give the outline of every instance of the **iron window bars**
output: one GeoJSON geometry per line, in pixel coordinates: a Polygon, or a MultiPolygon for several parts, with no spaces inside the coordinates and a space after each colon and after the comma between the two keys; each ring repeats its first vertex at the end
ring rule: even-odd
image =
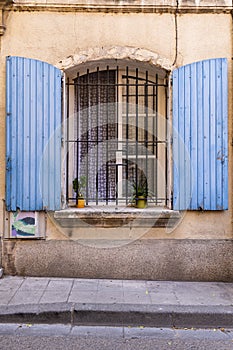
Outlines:
{"type": "Polygon", "coordinates": [[[141,71],[137,68],[132,70],[128,67],[111,69],[107,66],[105,70],[98,68],[94,71],[87,69],[86,74],[77,76],[71,83],[68,79],[66,84],[67,92],[67,134],[66,177],[66,199],[68,204],[74,203],[76,199],[72,186],[73,178],[85,177],[86,181],[84,192],[86,205],[98,205],[102,204],[127,205],[131,203],[134,189],[138,192],[141,182],[145,182],[149,196],[149,203],[157,205],[167,205],[167,79],[160,78],[158,74],[151,76],[148,71],[141,71]],[[71,113],[71,106],[72,102],[74,107],[74,113],[71,113]]]}

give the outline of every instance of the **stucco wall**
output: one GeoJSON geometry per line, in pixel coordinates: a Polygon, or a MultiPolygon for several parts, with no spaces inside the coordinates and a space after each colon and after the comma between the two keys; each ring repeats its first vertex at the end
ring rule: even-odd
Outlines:
{"type": "MultiPolygon", "coordinates": [[[[27,57],[41,59],[55,65],[68,56],[77,53],[81,50],[94,47],[127,46],[142,48],[156,52],[169,59],[173,62],[175,57],[175,20],[173,14],[151,14],[135,13],[129,14],[77,13],[35,12],[9,12],[5,15],[7,29],[5,34],[2,38],[2,57],[9,55],[22,55],[27,57]]],[[[178,40],[178,53],[177,66],[203,59],[219,57],[231,57],[231,14],[205,14],[186,14],[179,15],[177,20],[178,40]]]]}
{"type": "MultiPolygon", "coordinates": [[[[5,98],[5,56],[10,55],[23,56],[42,60],[58,66],[69,56],[77,54],[81,51],[96,47],[131,47],[144,49],[157,53],[172,64],[175,58],[176,40],[175,15],[171,13],[100,13],[41,11],[6,11],[4,15],[5,19],[6,31],[1,39],[0,98],[1,102],[0,133],[0,145],[1,149],[0,158],[0,197],[4,198],[5,179],[4,164],[5,134],[5,108],[4,104],[5,98]]],[[[232,50],[232,20],[230,14],[201,13],[197,14],[188,13],[177,15],[177,59],[173,68],[185,64],[204,59],[220,57],[227,57],[229,62],[229,140],[231,140],[232,124],[231,99],[232,95],[231,86],[232,66],[231,62],[232,50]]],[[[163,229],[152,229],[146,233],[146,238],[205,239],[227,239],[232,238],[232,181],[231,172],[229,172],[229,210],[224,212],[202,213],[189,212],[185,214],[177,228],[168,232],[163,229]]],[[[64,239],[63,234],[53,226],[52,222],[48,219],[47,235],[49,239],[64,239]]],[[[229,168],[232,169],[232,159],[231,147],[229,147],[229,168]]]]}

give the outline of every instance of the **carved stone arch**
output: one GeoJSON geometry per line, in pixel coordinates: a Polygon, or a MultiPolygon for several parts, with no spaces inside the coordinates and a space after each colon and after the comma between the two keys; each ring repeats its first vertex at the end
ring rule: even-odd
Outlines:
{"type": "Polygon", "coordinates": [[[57,65],[60,69],[65,71],[90,62],[105,61],[107,60],[132,61],[139,63],[149,64],[150,65],[166,71],[171,71],[172,67],[172,63],[166,58],[159,55],[159,54],[152,51],[140,48],[131,47],[127,46],[124,47],[120,46],[114,46],[112,47],[90,48],[86,50],[83,50],[76,54],[72,55],[61,61],[57,65]]]}

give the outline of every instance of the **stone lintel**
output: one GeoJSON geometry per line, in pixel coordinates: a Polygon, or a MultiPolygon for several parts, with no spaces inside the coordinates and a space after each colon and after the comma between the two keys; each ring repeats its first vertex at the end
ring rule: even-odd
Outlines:
{"type": "Polygon", "coordinates": [[[83,50],[76,54],[71,55],[58,63],[57,65],[59,69],[64,70],[68,70],[78,66],[89,62],[106,61],[106,60],[135,61],[141,63],[145,63],[154,66],[169,72],[172,68],[172,64],[168,58],[160,56],[158,53],[154,52],[141,48],[126,46],[112,46],[110,47],[100,47],[90,48],[86,50],[83,50]]]}

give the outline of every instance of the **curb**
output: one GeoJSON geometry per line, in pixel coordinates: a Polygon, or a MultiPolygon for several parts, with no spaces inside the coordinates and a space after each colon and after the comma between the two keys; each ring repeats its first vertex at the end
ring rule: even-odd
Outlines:
{"type": "Polygon", "coordinates": [[[233,328],[233,307],[219,306],[180,306],[168,305],[164,306],[160,305],[155,306],[147,305],[119,304],[73,304],[55,303],[57,304],[27,305],[20,305],[13,307],[0,308],[0,323],[35,323],[80,325],[91,326],[142,326],[149,327],[206,328],[233,328]]]}

